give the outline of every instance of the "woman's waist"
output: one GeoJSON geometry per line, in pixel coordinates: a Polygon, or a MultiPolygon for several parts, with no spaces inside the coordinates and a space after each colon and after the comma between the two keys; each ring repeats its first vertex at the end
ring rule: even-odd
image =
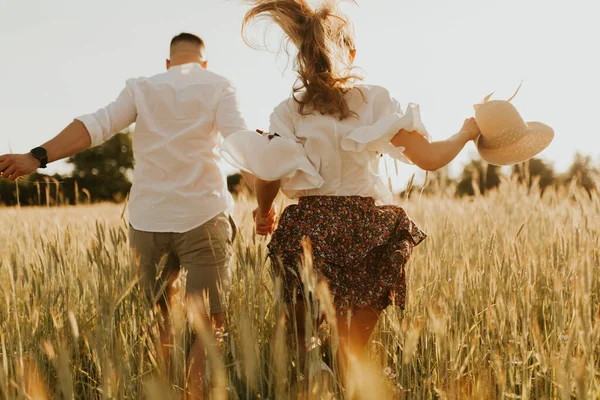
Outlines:
{"type": "Polygon", "coordinates": [[[282,186],[282,192],[290,198],[297,199],[301,202],[315,202],[317,197],[322,202],[345,202],[342,198],[351,199],[356,202],[361,202],[365,204],[372,203],[386,203],[392,200],[388,198],[392,195],[382,182],[375,182],[369,185],[351,185],[347,186],[337,185],[327,185],[327,183],[319,188],[303,190],[295,190],[285,185],[282,186]]]}
{"type": "Polygon", "coordinates": [[[376,200],[372,197],[368,197],[357,195],[307,195],[298,197],[298,203],[300,206],[317,207],[334,207],[355,206],[366,207],[370,208],[375,206],[376,200]]]}

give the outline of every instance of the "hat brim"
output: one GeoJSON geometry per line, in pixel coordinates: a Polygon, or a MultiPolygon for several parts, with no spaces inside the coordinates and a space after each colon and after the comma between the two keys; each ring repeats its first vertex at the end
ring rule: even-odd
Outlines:
{"type": "Polygon", "coordinates": [[[483,141],[477,140],[477,148],[480,155],[489,164],[501,166],[507,166],[517,164],[526,161],[542,152],[552,141],[554,137],[554,132],[552,128],[540,122],[527,122],[528,128],[526,134],[521,138],[515,142],[505,147],[492,149],[483,146],[483,141]]]}

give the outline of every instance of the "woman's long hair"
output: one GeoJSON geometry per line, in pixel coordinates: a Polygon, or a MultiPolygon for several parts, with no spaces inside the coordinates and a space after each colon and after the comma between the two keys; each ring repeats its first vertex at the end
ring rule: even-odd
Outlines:
{"type": "Polygon", "coordinates": [[[290,42],[294,44],[298,50],[294,66],[299,78],[294,87],[294,98],[299,104],[299,110],[302,115],[312,114],[316,111],[324,115],[333,115],[343,120],[356,114],[350,109],[343,95],[353,88],[355,81],[362,79],[353,73],[351,52],[355,50],[352,23],[338,11],[338,0],[325,0],[319,9],[313,10],[305,0],[246,0],[254,6],[247,13],[243,21],[242,34],[247,44],[251,45],[246,34],[246,28],[252,20],[263,17],[270,19],[282,28],[290,42]]]}

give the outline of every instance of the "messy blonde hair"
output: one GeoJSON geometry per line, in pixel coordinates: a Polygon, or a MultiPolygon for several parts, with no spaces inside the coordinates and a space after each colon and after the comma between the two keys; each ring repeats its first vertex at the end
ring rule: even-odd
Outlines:
{"type": "Polygon", "coordinates": [[[287,42],[291,42],[298,50],[293,69],[298,73],[298,80],[293,88],[294,98],[299,105],[299,112],[303,115],[311,114],[317,111],[324,115],[338,116],[340,120],[356,115],[349,107],[343,95],[354,87],[355,81],[362,79],[353,73],[351,62],[351,52],[355,50],[353,28],[349,20],[338,11],[338,0],[325,0],[319,8],[313,10],[305,0],[246,0],[254,6],[247,13],[243,21],[242,34],[246,43],[252,46],[246,34],[246,28],[251,21],[257,18],[265,18],[270,19],[282,28],[287,37],[287,42]]]}

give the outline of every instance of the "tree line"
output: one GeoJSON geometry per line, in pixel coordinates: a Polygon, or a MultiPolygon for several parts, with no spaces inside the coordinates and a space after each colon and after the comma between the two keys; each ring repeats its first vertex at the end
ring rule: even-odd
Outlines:
{"type": "Polygon", "coordinates": [[[499,186],[503,177],[514,177],[517,181],[530,187],[537,186],[542,193],[549,187],[554,186],[568,185],[574,183],[583,188],[590,194],[597,191],[597,183],[600,178],[600,169],[593,161],[591,156],[576,153],[571,165],[565,173],[558,175],[550,164],[538,158],[534,158],[526,162],[513,166],[507,174],[503,173],[500,167],[488,164],[481,160],[474,160],[465,166],[459,179],[456,183],[456,196],[474,196],[478,191],[481,195],[499,186]]]}
{"type": "MultiPolygon", "coordinates": [[[[81,204],[106,201],[119,202],[125,200],[131,187],[131,174],[134,164],[131,135],[127,132],[117,134],[103,145],[89,149],[69,158],[67,162],[73,166],[72,173],[65,176],[57,174],[45,175],[37,172],[15,182],[0,178],[0,205],[48,205],[81,204]]],[[[576,154],[572,164],[565,174],[557,174],[551,165],[540,159],[535,158],[511,168],[509,174],[520,182],[530,186],[537,185],[542,192],[548,187],[575,183],[591,193],[598,191],[597,182],[600,178],[600,167],[595,164],[590,156],[576,154]]],[[[472,160],[463,170],[458,180],[449,177],[447,168],[428,174],[425,186],[420,188],[413,187],[411,179],[407,188],[408,192],[433,193],[441,190],[452,191],[458,196],[471,196],[484,193],[497,187],[505,174],[500,167],[490,165],[481,160],[472,160]]],[[[244,183],[239,173],[228,177],[227,181],[229,190],[234,193],[246,190],[244,183]]]]}

